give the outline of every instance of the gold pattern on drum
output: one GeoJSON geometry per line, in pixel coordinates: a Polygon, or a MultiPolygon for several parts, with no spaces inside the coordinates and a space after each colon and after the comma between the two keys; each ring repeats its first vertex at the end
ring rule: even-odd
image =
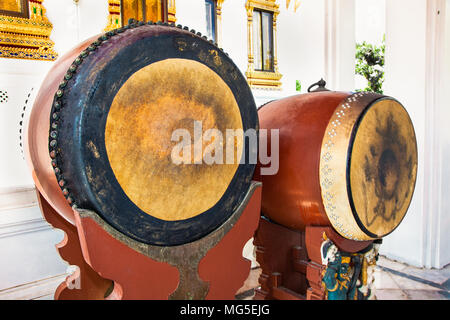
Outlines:
{"type": "MultiPolygon", "coordinates": [[[[202,121],[203,132],[209,129],[217,129],[224,133],[227,129],[242,130],[243,126],[239,108],[232,92],[225,82],[213,71],[203,64],[193,60],[181,59],[166,59],[149,65],[135,72],[123,85],[115,96],[108,115],[105,131],[105,142],[108,158],[115,176],[128,198],[147,214],[160,219],[168,221],[187,219],[203,213],[215,205],[223,196],[239,165],[239,161],[229,164],[173,164],[171,157],[172,148],[178,143],[171,140],[174,129],[185,129],[189,131],[193,140],[194,121],[202,121]]],[[[235,144],[234,155],[242,154],[242,144],[235,144]]],[[[210,142],[203,142],[203,151],[210,142]]],[[[224,150],[228,141],[224,141],[224,150]]]]}

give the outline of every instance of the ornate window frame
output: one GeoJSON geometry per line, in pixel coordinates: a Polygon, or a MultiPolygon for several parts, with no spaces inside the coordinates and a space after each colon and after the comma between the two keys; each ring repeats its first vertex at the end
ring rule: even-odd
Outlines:
{"type": "Polygon", "coordinates": [[[176,0],[167,0],[168,23],[175,23],[177,19],[176,18],[176,0]]]}
{"type": "Polygon", "coordinates": [[[248,65],[246,75],[248,84],[253,88],[276,89],[281,89],[281,80],[282,76],[279,72],[278,68],[277,51],[277,29],[276,27],[277,17],[279,13],[279,6],[276,2],[276,0],[247,0],[245,6],[247,13],[247,34],[248,56],[248,65]],[[255,70],[254,66],[253,37],[253,13],[254,9],[259,9],[273,13],[273,72],[255,70]]]}
{"type": "MultiPolygon", "coordinates": [[[[109,9],[108,23],[104,31],[109,31],[118,28],[122,27],[121,6],[121,0],[108,0],[108,11],[109,9]]],[[[176,0],[167,0],[165,8],[162,9],[167,11],[167,23],[175,23],[177,19],[176,18],[176,0]]]]}
{"type": "Polygon", "coordinates": [[[0,58],[14,58],[23,59],[46,60],[54,61],[59,56],[54,50],[54,42],[50,40],[50,36],[53,26],[49,21],[45,14],[46,10],[42,4],[43,0],[25,0],[21,2],[21,10],[16,12],[6,11],[4,10],[0,11],[0,58]]]}

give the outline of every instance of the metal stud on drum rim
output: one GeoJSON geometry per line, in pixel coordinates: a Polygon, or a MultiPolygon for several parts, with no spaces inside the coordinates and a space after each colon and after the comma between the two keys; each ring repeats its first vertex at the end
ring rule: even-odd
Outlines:
{"type": "MultiPolygon", "coordinates": [[[[71,206],[95,210],[109,223],[123,233],[141,242],[159,245],[177,245],[195,240],[212,231],[223,223],[238,205],[250,184],[255,164],[239,164],[231,176],[231,180],[219,198],[214,201],[209,209],[184,219],[161,219],[141,210],[122,189],[114,171],[108,162],[108,154],[105,147],[105,128],[108,111],[117,92],[133,74],[150,65],[170,59],[185,59],[200,64],[218,76],[234,97],[243,130],[258,128],[256,109],[252,95],[244,78],[238,69],[225,53],[198,35],[173,26],[146,24],[132,25],[101,36],[80,53],[68,70],[61,85],[55,94],[51,115],[49,149],[55,173],[63,194],[71,206]],[[107,61],[106,57],[109,52],[115,61],[107,61]],[[105,191],[111,186],[116,192],[105,191]],[[124,72],[116,66],[126,66],[124,72]],[[77,131],[72,128],[82,128],[86,131],[77,131]],[[102,168],[97,173],[93,167],[102,168]],[[101,158],[97,158],[93,148],[101,158]]],[[[246,147],[247,157],[256,150],[246,147]]],[[[148,184],[157,184],[157,181],[149,181],[148,184]]],[[[189,201],[196,202],[195,197],[189,201]]]]}

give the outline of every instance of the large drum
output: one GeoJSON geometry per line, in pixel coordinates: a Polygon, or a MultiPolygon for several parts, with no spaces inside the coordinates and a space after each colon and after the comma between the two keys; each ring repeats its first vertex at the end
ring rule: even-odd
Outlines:
{"type": "MultiPolygon", "coordinates": [[[[202,237],[219,227],[240,205],[250,186],[255,164],[240,163],[239,155],[249,158],[256,150],[237,143],[232,145],[237,161],[206,163],[202,156],[215,137],[207,139],[203,134],[213,128],[225,134],[227,129],[238,130],[258,129],[257,111],[252,94],[241,72],[226,54],[200,34],[178,26],[139,22],[89,39],[59,59],[44,80],[30,117],[25,149],[38,190],[59,214],[74,224],[73,207],[93,210],[112,226],[124,234],[143,243],[168,246],[187,243],[202,237]],[[200,142],[200,154],[196,151],[200,142]]],[[[221,146],[225,149],[231,140],[224,140],[221,146]]]]}
{"type": "MultiPolygon", "coordinates": [[[[406,213],[412,197],[415,184],[417,168],[417,150],[415,134],[412,123],[404,107],[393,98],[372,93],[352,93],[324,91],[304,94],[290,97],[269,103],[258,110],[261,130],[268,129],[268,141],[260,133],[260,143],[269,145],[277,141],[271,139],[270,129],[279,129],[279,171],[274,175],[266,175],[258,177],[263,183],[262,212],[264,216],[287,227],[303,231],[306,226],[331,226],[344,238],[355,240],[371,240],[383,237],[391,232],[400,224],[406,213]]],[[[258,167],[255,175],[259,174],[258,167]]]]}

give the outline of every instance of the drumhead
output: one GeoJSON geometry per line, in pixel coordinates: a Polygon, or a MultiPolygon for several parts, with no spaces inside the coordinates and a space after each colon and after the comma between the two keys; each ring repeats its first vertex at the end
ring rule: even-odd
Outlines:
{"type": "Polygon", "coordinates": [[[257,112],[253,97],[245,79],[231,59],[220,49],[200,36],[176,27],[151,24],[128,27],[103,35],[78,57],[68,71],[55,97],[51,115],[49,148],[56,174],[63,193],[71,204],[81,208],[93,210],[112,226],[129,237],[148,244],[163,245],[176,245],[191,242],[211,232],[224,223],[240,204],[249,188],[255,165],[251,163],[240,163],[241,157],[251,158],[257,151],[254,146],[245,145],[245,141],[233,144],[235,161],[228,163],[206,163],[204,153],[213,143],[219,143],[224,151],[233,140],[227,140],[225,134],[227,129],[244,131],[258,128],[257,112]],[[173,150],[186,136],[192,144],[183,148],[183,163],[174,161],[180,149],[173,150]],[[223,132],[223,141],[217,141],[218,136],[206,137],[210,132],[223,132]]]}
{"type": "Polygon", "coordinates": [[[336,109],[328,125],[322,144],[319,175],[320,179],[322,197],[326,213],[335,230],[345,237],[354,240],[369,240],[381,238],[392,232],[400,224],[408,209],[414,191],[417,172],[417,150],[416,139],[412,122],[405,108],[395,99],[372,93],[357,93],[344,100],[336,109]]]}

